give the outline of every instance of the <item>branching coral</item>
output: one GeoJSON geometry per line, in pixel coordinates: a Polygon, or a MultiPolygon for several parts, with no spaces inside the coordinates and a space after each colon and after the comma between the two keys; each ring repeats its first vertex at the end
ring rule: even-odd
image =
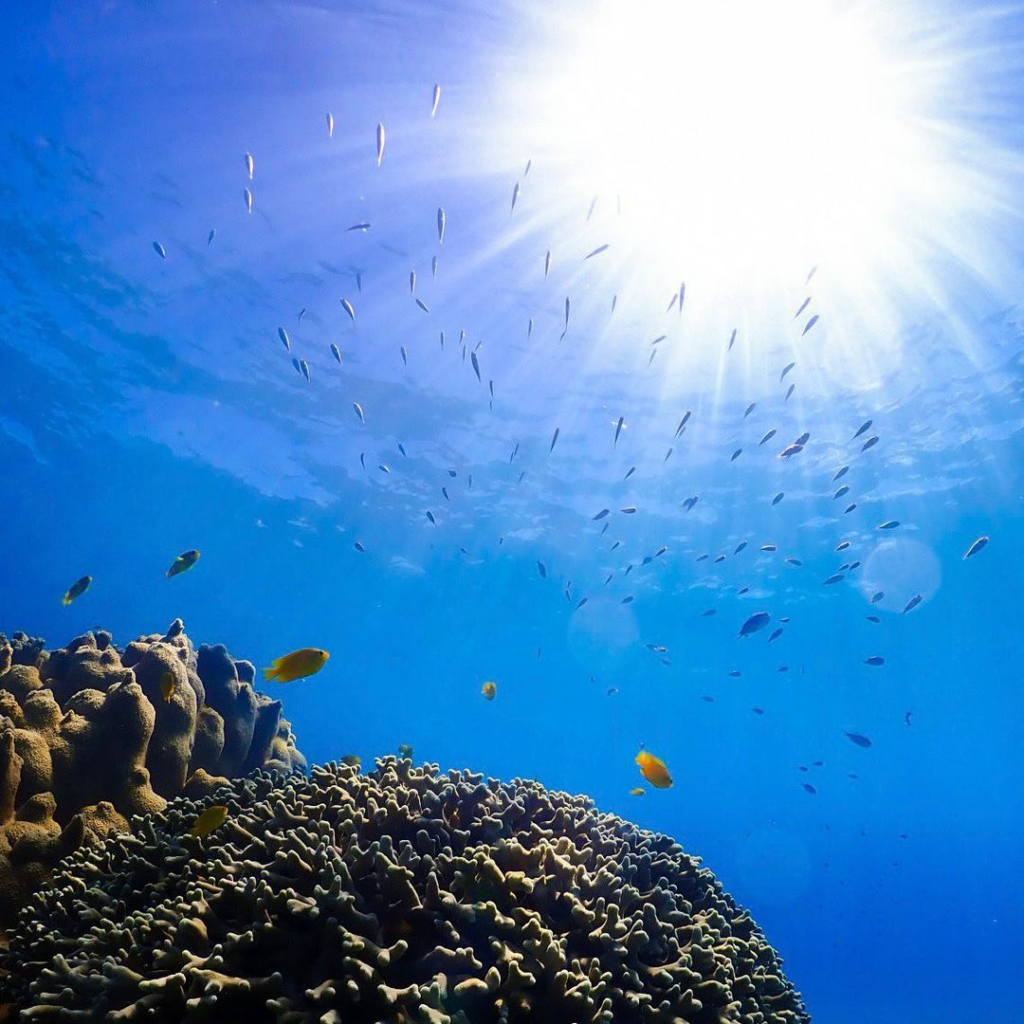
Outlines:
{"type": "Polygon", "coordinates": [[[204,840],[186,835],[204,802],[184,797],[133,825],[133,835],[110,836],[100,848],[82,847],[65,861],[50,888],[32,897],[12,932],[6,985],[28,1021],[228,1021],[342,1024],[491,1024],[497,1022],[656,1024],[801,1024],[809,1020],[772,947],[705,868],[670,840],[595,810],[591,802],[520,780],[505,784],[476,775],[386,759],[369,775],[336,763],[281,781],[262,774],[217,788],[211,799],[230,807],[228,822],[204,840]]]}
{"type": "Polygon", "coordinates": [[[46,651],[42,642],[16,633],[10,643],[0,634],[0,925],[10,923],[29,894],[43,885],[56,861],[84,842],[95,842],[114,831],[126,831],[129,817],[160,810],[193,779],[188,791],[199,792],[211,785],[211,778],[239,776],[257,768],[287,772],[306,764],[294,745],[288,723],[281,716],[281,703],[252,691],[253,665],[231,659],[223,646],[194,648],[177,619],[165,634],[140,638],[119,652],[107,632],[87,633],[58,650],[46,651]],[[175,683],[167,701],[161,692],[161,680],[168,672],[175,683]]]}

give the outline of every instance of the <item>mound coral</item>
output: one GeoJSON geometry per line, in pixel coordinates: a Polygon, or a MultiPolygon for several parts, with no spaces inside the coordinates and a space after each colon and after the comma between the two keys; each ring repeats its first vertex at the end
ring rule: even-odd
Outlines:
{"type": "Polygon", "coordinates": [[[342,1024],[491,1024],[495,1022],[691,1024],[800,1024],[810,1020],[764,936],[711,875],[671,840],[595,810],[588,799],[545,790],[535,782],[502,783],[463,771],[448,772],[387,758],[367,775],[337,763],[277,781],[263,773],[219,787],[203,800],[185,797],[133,824],[135,834],[112,836],[99,848],[82,847],[65,861],[50,888],[33,896],[12,932],[5,985],[29,1021],[227,1021],[342,1024]],[[188,836],[189,825],[210,801],[229,807],[228,821],[204,840],[188,836]]]}
{"type": "Polygon", "coordinates": [[[212,779],[240,776],[256,768],[288,772],[305,764],[281,715],[281,703],[253,691],[254,667],[248,662],[232,660],[223,646],[194,648],[177,619],[165,634],[139,638],[120,652],[106,632],[86,633],[59,650],[45,651],[43,642],[17,633],[10,642],[0,633],[0,925],[10,924],[29,894],[43,885],[56,861],[84,843],[96,842],[114,831],[126,831],[130,817],[162,810],[168,800],[188,789],[198,792],[212,779]],[[161,691],[161,680],[169,673],[174,685],[166,700],[161,691]]]}

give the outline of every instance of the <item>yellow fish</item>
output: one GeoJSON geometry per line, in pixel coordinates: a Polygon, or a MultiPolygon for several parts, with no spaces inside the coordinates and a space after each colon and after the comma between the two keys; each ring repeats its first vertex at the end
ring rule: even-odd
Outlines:
{"type": "Polygon", "coordinates": [[[213,805],[206,808],[196,819],[190,828],[189,835],[196,837],[205,837],[225,822],[228,816],[228,808],[223,805],[213,805]]]}
{"type": "Polygon", "coordinates": [[[487,681],[482,685],[481,692],[488,701],[493,700],[496,694],[496,684],[492,681],[487,681]]]}
{"type": "Polygon", "coordinates": [[[160,680],[160,692],[165,703],[169,703],[176,690],[176,681],[173,672],[168,670],[163,673],[160,680]]]}
{"type": "Polygon", "coordinates": [[[313,648],[301,648],[273,661],[271,667],[262,669],[266,680],[282,683],[288,682],[313,675],[321,669],[329,658],[329,653],[325,650],[313,648]]]}
{"type": "Polygon", "coordinates": [[[654,788],[664,789],[669,788],[673,785],[673,781],[663,761],[641,748],[635,759],[636,764],[640,767],[641,774],[654,788]]]}
{"type": "Polygon", "coordinates": [[[637,787],[630,790],[630,795],[637,797],[645,795],[645,791],[642,787],[637,787]]]}
{"type": "Polygon", "coordinates": [[[195,549],[191,549],[179,555],[174,561],[166,573],[167,578],[170,578],[186,571],[196,564],[200,556],[200,552],[195,549]]]}
{"type": "Polygon", "coordinates": [[[75,582],[66,592],[62,599],[62,605],[67,606],[71,604],[75,599],[83,594],[88,589],[92,581],[92,576],[84,576],[75,582]]]}

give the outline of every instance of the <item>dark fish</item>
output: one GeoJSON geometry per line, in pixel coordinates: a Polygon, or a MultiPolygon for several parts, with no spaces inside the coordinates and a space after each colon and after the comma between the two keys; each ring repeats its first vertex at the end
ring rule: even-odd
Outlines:
{"type": "Polygon", "coordinates": [[[216,234],[216,229],[211,229],[208,235],[207,245],[209,246],[212,242],[216,234]]]}
{"type": "Polygon", "coordinates": [[[810,270],[805,281],[805,284],[808,284],[815,274],[818,268],[815,264],[810,270]]]}
{"type": "Polygon", "coordinates": [[[623,598],[620,603],[624,605],[632,603],[636,599],[631,595],[630,595],[623,598]]]}
{"type": "Polygon", "coordinates": [[[621,541],[616,541],[612,546],[609,551],[613,551],[615,550],[621,545],[621,541]]]}
{"type": "Polygon", "coordinates": [[[823,585],[830,585],[841,582],[846,578],[841,571],[828,577],[823,581],[823,585]]]}
{"type": "Polygon", "coordinates": [[[852,542],[844,540],[835,548],[835,552],[840,552],[850,547],[852,542]]]}
{"type": "Polygon", "coordinates": [[[481,381],[481,377],[479,364],[476,352],[474,350],[471,354],[471,364],[478,381],[481,381]]]}
{"type": "Polygon", "coordinates": [[[909,726],[913,723],[911,722],[912,716],[912,711],[906,711],[905,714],[905,726],[909,726]]]}
{"type": "Polygon", "coordinates": [[[675,436],[677,438],[681,435],[687,423],[691,416],[691,411],[687,411],[681,419],[676,429],[675,436]]]}
{"type": "Polygon", "coordinates": [[[737,329],[733,329],[730,338],[728,345],[727,352],[731,350],[735,342],[737,334],[737,329]]]}
{"type": "Polygon", "coordinates": [[[785,561],[790,564],[796,567],[801,567],[804,565],[800,559],[791,556],[786,558],[785,561]]]}
{"type": "Polygon", "coordinates": [[[340,350],[337,345],[332,343],[330,347],[332,354],[338,363],[341,364],[342,362],[342,355],[340,350]]]}
{"type": "Polygon", "coordinates": [[[836,500],[841,497],[847,494],[850,489],[848,485],[842,485],[834,492],[832,500],[836,500]]]}
{"type": "Polygon", "coordinates": [[[869,656],[864,660],[864,664],[874,667],[882,667],[885,663],[885,658],[882,656],[869,656]]]}
{"type": "Polygon", "coordinates": [[[549,453],[552,452],[559,437],[560,429],[556,427],[553,433],[549,449],[549,453]]]}
{"type": "Polygon", "coordinates": [[[539,574],[541,578],[547,578],[547,571],[544,563],[538,560],[537,563],[537,567],[539,574]]]}
{"type": "Polygon", "coordinates": [[[742,672],[738,670],[732,670],[727,674],[733,678],[738,678],[742,676],[742,672]]]}
{"type": "Polygon", "coordinates": [[[780,637],[784,632],[784,627],[777,627],[772,633],[769,638],[768,642],[771,643],[780,637]]]}
{"type": "Polygon", "coordinates": [[[713,703],[715,699],[711,696],[707,695],[702,695],[701,700],[708,703],[713,703]]]}
{"type": "Polygon", "coordinates": [[[520,193],[520,183],[517,181],[514,186],[511,200],[510,213],[514,212],[515,206],[520,193]]]}
{"type": "Polygon", "coordinates": [[[425,312],[429,314],[430,311],[428,307],[420,298],[416,298],[415,301],[418,307],[425,312]]]}
{"type": "Polygon", "coordinates": [[[802,788],[807,792],[812,795],[816,795],[817,791],[814,786],[808,783],[804,783],[806,784],[802,784],[802,788]]]}
{"type": "Polygon", "coordinates": [[[734,461],[742,453],[742,449],[735,450],[730,459],[730,461],[734,461]]]}
{"type": "Polygon", "coordinates": [[[627,506],[620,509],[620,512],[627,514],[634,514],[637,512],[637,508],[633,506],[627,506]]]}
{"type": "Polygon", "coordinates": [[[586,222],[589,222],[591,218],[595,208],[598,197],[596,195],[592,200],[586,218],[586,222]]]}
{"type": "Polygon", "coordinates": [[[854,744],[864,748],[868,748],[872,746],[872,741],[867,737],[861,734],[844,731],[844,735],[854,744]]]}
{"type": "Polygon", "coordinates": [[[765,712],[763,708],[755,706],[750,709],[753,713],[759,715],[764,715],[765,712]]]}
{"type": "Polygon", "coordinates": [[[157,241],[153,241],[152,244],[154,250],[161,259],[166,259],[166,253],[165,249],[162,244],[157,241]]]}
{"type": "Polygon", "coordinates": [[[819,317],[817,313],[809,319],[802,332],[801,337],[805,335],[813,328],[818,321],[819,317]]]}
{"type": "Polygon", "coordinates": [[[781,372],[780,378],[780,382],[782,382],[790,371],[796,366],[796,362],[791,362],[785,366],[781,372]]]}
{"type": "Polygon", "coordinates": [[[763,436],[759,443],[759,446],[763,445],[773,437],[774,437],[777,432],[775,428],[772,428],[763,436]]]}
{"type": "Polygon", "coordinates": [[[972,543],[962,558],[965,560],[971,557],[982,550],[989,542],[989,536],[981,536],[972,543]]]}
{"type": "Polygon", "coordinates": [[[713,608],[705,610],[702,614],[702,617],[711,617],[717,615],[717,610],[713,608]]]}
{"type": "Polygon", "coordinates": [[[754,402],[749,404],[744,413],[743,418],[745,419],[753,412],[756,407],[756,402],[754,402]]]}
{"type": "Polygon", "coordinates": [[[769,613],[763,611],[752,614],[742,625],[737,637],[745,637],[757,632],[767,626],[770,621],[771,617],[769,613]]]}
{"type": "Polygon", "coordinates": [[[588,601],[588,597],[582,597],[576,606],[576,610],[578,610],[585,605],[588,601]]]}
{"type": "Polygon", "coordinates": [[[889,530],[897,528],[900,524],[900,522],[895,520],[888,520],[878,525],[877,530],[889,530]]]}
{"type": "Polygon", "coordinates": [[[861,563],[858,559],[849,564],[848,568],[851,572],[860,567],[861,563]]]}
{"type": "Polygon", "coordinates": [[[610,583],[613,578],[614,573],[610,573],[605,580],[603,585],[606,586],[610,583]]]}
{"type": "Polygon", "coordinates": [[[795,389],[795,384],[791,384],[787,390],[784,401],[788,402],[788,400],[791,396],[795,389]]]}
{"type": "Polygon", "coordinates": [[[606,696],[609,696],[619,692],[618,687],[611,687],[606,690],[606,696]]]}
{"type": "Polygon", "coordinates": [[[905,614],[917,607],[923,600],[923,594],[917,594],[910,599],[903,610],[903,614],[905,614]]]}
{"type": "Polygon", "coordinates": [[[609,244],[603,244],[586,255],[584,259],[587,260],[606,251],[609,247],[609,244]]]}
{"type": "Polygon", "coordinates": [[[794,315],[793,319],[797,319],[810,303],[812,298],[809,295],[803,302],[798,309],[794,315]]]}
{"type": "Polygon", "coordinates": [[[848,514],[857,508],[857,503],[852,503],[844,510],[844,514],[848,514]]]}
{"type": "Polygon", "coordinates": [[[802,451],[804,446],[800,443],[792,443],[781,451],[778,456],[781,459],[788,459],[802,451]]]}
{"type": "Polygon", "coordinates": [[[302,374],[308,383],[310,380],[310,373],[308,364],[306,360],[302,359],[300,362],[300,369],[302,374]]]}
{"type": "Polygon", "coordinates": [[[427,510],[425,514],[428,519],[432,524],[436,525],[436,519],[431,511],[427,510]]]}
{"type": "Polygon", "coordinates": [[[361,552],[365,552],[365,548],[361,542],[355,540],[354,545],[355,549],[361,552]]]}
{"type": "Polygon", "coordinates": [[[879,438],[877,435],[871,437],[866,440],[862,446],[861,451],[866,451],[875,446],[879,442],[879,438]]]}
{"type": "Polygon", "coordinates": [[[744,586],[739,588],[737,592],[738,595],[741,596],[749,592],[750,588],[749,586],[744,586]]]}
{"type": "Polygon", "coordinates": [[[670,458],[674,450],[671,446],[667,451],[665,455],[663,461],[663,465],[670,458]]]}
{"type": "Polygon", "coordinates": [[[665,554],[668,550],[666,546],[662,546],[655,552],[654,557],[656,558],[661,556],[665,554]]]}
{"type": "Polygon", "coordinates": [[[604,534],[607,530],[610,524],[606,521],[602,528],[600,535],[603,536],[604,534]]]}
{"type": "Polygon", "coordinates": [[[873,605],[877,603],[884,598],[884,591],[879,591],[874,593],[869,602],[873,605]]]}
{"type": "Polygon", "coordinates": [[[617,423],[614,436],[613,443],[613,448],[617,445],[617,441],[624,423],[624,417],[620,416],[617,423]]]}
{"type": "Polygon", "coordinates": [[[82,595],[88,589],[92,581],[92,576],[83,576],[73,583],[67,590],[62,598],[62,605],[67,606],[71,604],[74,600],[82,595]]]}
{"type": "Polygon", "coordinates": [[[862,424],[857,430],[851,439],[854,440],[862,435],[871,428],[873,421],[869,419],[862,424]]]}
{"type": "Polygon", "coordinates": [[[441,490],[443,495],[447,501],[451,501],[449,494],[446,487],[442,486],[441,490]]]}
{"type": "Polygon", "coordinates": [[[694,560],[698,563],[708,560],[711,556],[708,554],[703,554],[699,556],[694,560]]]}
{"type": "Polygon", "coordinates": [[[693,496],[686,499],[683,503],[684,508],[688,513],[697,503],[700,497],[696,496],[693,496]]]}
{"type": "Polygon", "coordinates": [[[725,560],[726,556],[727,555],[721,554],[714,559],[714,564],[719,564],[725,560]]]}
{"type": "Polygon", "coordinates": [[[877,624],[881,621],[879,617],[875,615],[869,615],[865,617],[867,621],[877,624]]]}
{"type": "Polygon", "coordinates": [[[767,544],[761,546],[760,550],[763,552],[773,552],[777,551],[777,546],[773,544],[767,544]]]}
{"type": "Polygon", "coordinates": [[[834,483],[846,475],[849,470],[849,466],[844,466],[838,470],[832,479],[833,484],[834,483]]]}
{"type": "Polygon", "coordinates": [[[609,509],[605,508],[598,513],[592,517],[592,521],[597,521],[602,519],[606,517],[609,513],[609,509]]]}
{"type": "Polygon", "coordinates": [[[358,230],[364,232],[369,229],[370,229],[371,225],[369,222],[361,222],[352,225],[345,230],[349,232],[358,230]]]}
{"type": "Polygon", "coordinates": [[[776,506],[783,500],[784,496],[784,492],[780,492],[775,495],[771,502],[772,506],[776,506]]]}
{"type": "Polygon", "coordinates": [[[736,547],[734,551],[734,555],[736,555],[743,551],[747,546],[747,542],[743,541],[736,547]]]}
{"type": "Polygon", "coordinates": [[[636,467],[632,466],[627,472],[623,479],[625,480],[629,478],[635,471],[636,467]]]}

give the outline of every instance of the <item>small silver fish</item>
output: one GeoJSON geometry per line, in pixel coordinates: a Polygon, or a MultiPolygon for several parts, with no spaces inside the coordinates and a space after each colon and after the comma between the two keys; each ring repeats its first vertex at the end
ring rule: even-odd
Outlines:
{"type": "Polygon", "coordinates": [[[786,365],[783,369],[780,376],[780,383],[784,380],[788,373],[797,365],[795,361],[786,365]]]}
{"type": "Polygon", "coordinates": [[[340,301],[341,305],[352,321],[356,320],[356,316],[354,308],[351,302],[346,298],[341,298],[340,301]]]}
{"type": "Polygon", "coordinates": [[[377,124],[376,135],[376,161],[377,167],[381,166],[385,148],[386,138],[386,133],[384,124],[382,122],[377,124]]]}
{"type": "Polygon", "coordinates": [[[152,244],[154,250],[161,259],[166,259],[166,251],[164,247],[161,243],[157,241],[153,241],[152,244]]]}
{"type": "Polygon", "coordinates": [[[439,244],[443,244],[446,222],[446,215],[443,208],[439,206],[437,213],[437,225],[439,244]]]}
{"type": "Polygon", "coordinates": [[[253,205],[253,194],[249,188],[245,188],[243,194],[247,212],[251,214],[253,205]]]}
{"type": "Polygon", "coordinates": [[[279,337],[287,351],[291,351],[291,342],[287,331],[282,327],[278,327],[278,333],[279,337]]]}
{"type": "Polygon", "coordinates": [[[365,422],[364,411],[362,407],[359,402],[353,402],[353,408],[356,414],[360,420],[360,422],[365,422]]]}
{"type": "Polygon", "coordinates": [[[583,259],[587,260],[604,252],[608,250],[610,244],[603,244],[586,255],[583,259]]]}
{"type": "Polygon", "coordinates": [[[329,138],[333,138],[334,124],[334,118],[332,112],[326,112],[326,122],[329,138]]]}
{"type": "Polygon", "coordinates": [[[417,306],[424,312],[428,314],[430,313],[429,307],[427,305],[424,301],[417,297],[415,300],[417,306]]]}
{"type": "Polygon", "coordinates": [[[510,215],[513,213],[520,193],[520,186],[519,182],[516,182],[513,190],[510,209],[510,215]]]}
{"type": "Polygon", "coordinates": [[[548,276],[551,264],[551,251],[547,250],[545,258],[544,273],[545,279],[548,276]]]}
{"type": "Polygon", "coordinates": [[[441,93],[441,84],[435,84],[433,88],[432,101],[430,116],[432,118],[434,117],[437,111],[441,93]]]}
{"type": "Polygon", "coordinates": [[[964,560],[968,559],[982,550],[989,542],[990,538],[987,536],[981,536],[974,541],[963,556],[964,560]]]}
{"type": "Polygon", "coordinates": [[[247,152],[245,155],[245,163],[248,179],[252,182],[254,175],[254,160],[251,154],[247,152]]]}
{"type": "Polygon", "coordinates": [[[330,346],[330,349],[334,357],[339,364],[343,363],[342,362],[342,354],[340,350],[336,344],[332,343],[330,346]]]}

